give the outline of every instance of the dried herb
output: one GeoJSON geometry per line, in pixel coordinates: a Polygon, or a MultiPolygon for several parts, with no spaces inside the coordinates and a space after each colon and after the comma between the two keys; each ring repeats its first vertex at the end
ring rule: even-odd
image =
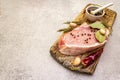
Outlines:
{"type": "Polygon", "coordinates": [[[84,67],[86,67],[92,64],[93,62],[94,64],[94,60],[95,62],[98,58],[98,56],[99,58],[103,51],[103,48],[98,51],[93,53],[82,59],[82,63],[84,67]]]}
{"type": "MultiPolygon", "coordinates": [[[[65,33],[70,31],[74,29],[75,27],[69,25],[69,27],[67,28],[59,29],[58,32],[64,32],[65,33]]],[[[78,25],[81,25],[83,23],[80,21],[68,21],[63,23],[66,24],[74,23],[78,25]]]]}
{"type": "Polygon", "coordinates": [[[105,28],[105,26],[99,21],[97,21],[89,25],[93,28],[100,29],[102,28],[105,28]]]}
{"type": "Polygon", "coordinates": [[[80,21],[66,21],[68,22],[64,22],[64,24],[76,23],[77,25],[81,25],[83,23],[80,21]]]}
{"type": "Polygon", "coordinates": [[[106,40],[106,36],[100,33],[100,30],[98,30],[95,34],[96,39],[100,42],[102,43],[103,42],[106,40]]]}
{"type": "Polygon", "coordinates": [[[72,27],[68,27],[68,28],[59,29],[58,32],[64,32],[65,33],[70,31],[74,29],[72,27]]]}

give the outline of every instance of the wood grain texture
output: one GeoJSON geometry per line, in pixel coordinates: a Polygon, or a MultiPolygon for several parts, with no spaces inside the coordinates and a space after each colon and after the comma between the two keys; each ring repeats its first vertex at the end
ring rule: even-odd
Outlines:
{"type": "MultiPolygon", "coordinates": [[[[84,69],[81,65],[77,66],[73,66],[72,63],[73,59],[74,61],[75,56],[68,56],[63,54],[59,52],[58,45],[59,44],[57,44],[60,38],[51,46],[50,51],[50,52],[52,56],[57,62],[61,64],[66,68],[73,71],[85,73],[89,74],[93,74],[99,61],[100,57],[92,64],[89,66],[85,68],[84,69]]],[[[105,14],[103,18],[101,18],[101,21],[108,27],[112,30],[112,27],[117,14],[115,11],[109,9],[105,9],[105,14]]],[[[90,5],[97,5],[95,4],[88,4],[83,10],[73,21],[79,21],[83,23],[83,22],[87,22],[89,23],[91,22],[87,20],[85,16],[85,8],[90,5]]],[[[82,58],[88,55],[89,54],[91,54],[89,52],[81,55],[78,55],[82,58]]],[[[64,33],[60,36],[60,37],[64,35],[64,33]]],[[[97,48],[96,51],[98,50],[97,48]]]]}

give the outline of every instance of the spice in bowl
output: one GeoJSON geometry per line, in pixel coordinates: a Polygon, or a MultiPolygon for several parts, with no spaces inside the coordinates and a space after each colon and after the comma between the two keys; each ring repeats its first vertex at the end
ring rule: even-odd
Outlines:
{"type": "Polygon", "coordinates": [[[99,13],[93,14],[90,12],[93,11],[99,8],[101,6],[92,5],[90,7],[89,5],[86,9],[86,15],[87,19],[91,21],[95,21],[98,20],[104,16],[105,12],[104,10],[97,12],[99,13]]]}

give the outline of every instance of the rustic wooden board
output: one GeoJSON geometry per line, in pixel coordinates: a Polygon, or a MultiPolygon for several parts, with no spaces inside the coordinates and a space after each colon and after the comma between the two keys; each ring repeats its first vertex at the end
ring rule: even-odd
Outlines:
{"type": "MultiPolygon", "coordinates": [[[[73,66],[72,63],[72,62],[76,56],[68,56],[63,54],[59,52],[58,46],[58,42],[60,38],[51,46],[50,51],[50,52],[52,56],[57,62],[61,64],[66,68],[73,71],[86,73],[89,74],[93,74],[95,70],[97,65],[100,58],[100,57],[92,64],[86,68],[82,68],[82,66],[81,65],[77,66],[73,66]]],[[[112,27],[117,14],[115,11],[109,9],[105,9],[105,14],[103,18],[100,20],[107,25],[106,26],[110,28],[112,31],[112,27]]],[[[95,4],[88,4],[83,10],[74,20],[75,21],[86,22],[90,22],[86,19],[85,14],[85,8],[90,5],[97,5],[95,4]]],[[[82,57],[81,58],[86,56],[90,53],[86,53],[78,56],[82,57]]],[[[60,37],[65,34],[63,33],[60,37]]]]}

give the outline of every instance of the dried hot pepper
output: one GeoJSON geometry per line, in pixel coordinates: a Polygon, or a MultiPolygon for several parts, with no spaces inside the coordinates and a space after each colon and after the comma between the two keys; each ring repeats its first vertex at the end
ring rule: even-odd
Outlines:
{"type": "Polygon", "coordinates": [[[101,53],[102,55],[103,49],[103,48],[98,51],[93,53],[82,59],[82,64],[86,67],[90,65],[99,57],[100,57],[101,53]]]}

